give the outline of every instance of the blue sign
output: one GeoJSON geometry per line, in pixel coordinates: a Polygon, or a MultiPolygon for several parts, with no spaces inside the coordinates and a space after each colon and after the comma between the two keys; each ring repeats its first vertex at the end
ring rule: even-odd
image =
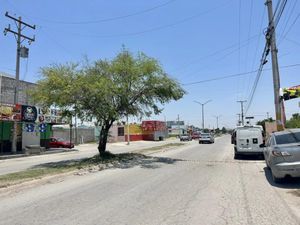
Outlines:
{"type": "Polygon", "coordinates": [[[35,129],[35,125],[33,124],[26,124],[25,127],[25,131],[28,132],[34,132],[35,129]]]}
{"type": "Polygon", "coordinates": [[[46,132],[47,124],[43,123],[42,122],[39,126],[39,132],[43,133],[46,132]]]}

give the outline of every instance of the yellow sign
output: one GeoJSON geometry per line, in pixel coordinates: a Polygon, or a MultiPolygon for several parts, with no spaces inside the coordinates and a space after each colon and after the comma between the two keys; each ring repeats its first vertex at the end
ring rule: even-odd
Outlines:
{"type": "Polygon", "coordinates": [[[283,96],[284,100],[288,100],[300,97],[300,85],[296,86],[295,86],[288,88],[283,88],[283,96]]]}
{"type": "Polygon", "coordinates": [[[13,107],[9,106],[0,106],[0,119],[5,120],[11,120],[13,115],[13,107]]]}

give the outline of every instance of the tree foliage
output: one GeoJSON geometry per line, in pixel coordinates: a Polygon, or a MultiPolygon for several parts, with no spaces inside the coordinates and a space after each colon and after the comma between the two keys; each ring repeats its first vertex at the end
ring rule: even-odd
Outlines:
{"type": "Polygon", "coordinates": [[[257,121],[256,125],[261,125],[265,131],[265,123],[268,122],[274,122],[274,120],[271,116],[270,118],[259,121],[257,121]]]}
{"type": "Polygon", "coordinates": [[[291,119],[286,122],[286,128],[300,128],[300,114],[298,113],[294,113],[296,114],[293,114],[291,119]]]}
{"type": "Polygon", "coordinates": [[[32,92],[32,95],[37,102],[45,106],[49,106],[54,104],[64,109],[68,114],[72,113],[71,108],[76,108],[77,115],[83,120],[95,120],[97,126],[101,127],[98,149],[100,153],[105,153],[106,147],[108,132],[113,123],[127,116],[134,116],[138,117],[149,116],[153,113],[158,115],[162,110],[162,106],[172,100],[178,100],[184,96],[185,92],[179,84],[168,76],[160,64],[156,59],[147,56],[143,53],[133,54],[124,48],[116,57],[111,60],[100,60],[90,63],[81,68],[77,64],[55,65],[41,69],[42,78],[38,83],[37,89],[32,92]]]}

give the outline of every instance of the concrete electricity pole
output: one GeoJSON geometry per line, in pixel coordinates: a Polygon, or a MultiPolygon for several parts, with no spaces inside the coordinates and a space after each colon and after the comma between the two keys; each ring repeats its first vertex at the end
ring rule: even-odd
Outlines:
{"type": "Polygon", "coordinates": [[[216,116],[213,116],[216,118],[217,126],[217,130],[219,127],[219,118],[222,116],[220,115],[216,116]]]}
{"type": "Polygon", "coordinates": [[[242,101],[236,101],[240,103],[241,103],[241,122],[244,127],[244,110],[243,103],[248,101],[244,100],[240,100],[242,101]]]}
{"type": "Polygon", "coordinates": [[[241,124],[241,114],[240,113],[236,114],[238,115],[238,126],[242,125],[241,124]]]}
{"type": "Polygon", "coordinates": [[[279,74],[278,61],[277,54],[278,50],[276,46],[275,29],[274,23],[274,19],[272,5],[272,0],[266,0],[265,5],[267,6],[268,10],[268,14],[269,24],[266,37],[268,45],[270,46],[271,50],[272,66],[273,78],[274,98],[275,104],[276,120],[277,130],[279,131],[283,130],[283,125],[281,112],[282,106],[282,100],[280,96],[280,78],[279,74]]]}
{"type": "Polygon", "coordinates": [[[205,105],[213,100],[209,100],[204,103],[199,102],[197,101],[193,101],[196,103],[201,105],[202,107],[202,129],[203,131],[205,126],[204,121],[204,105],[205,105]]]}
{"type": "Polygon", "coordinates": [[[128,114],[126,117],[127,129],[127,145],[130,145],[130,130],[128,118],[128,114]]]}
{"type": "MultiPolygon", "coordinates": [[[[4,35],[6,35],[8,31],[9,32],[13,34],[15,36],[17,43],[16,66],[16,77],[14,91],[14,105],[18,104],[19,100],[18,98],[19,92],[19,76],[20,66],[21,48],[22,50],[21,44],[24,40],[28,40],[29,44],[30,44],[35,41],[35,37],[31,38],[26,36],[22,34],[22,30],[26,27],[28,27],[32,29],[35,29],[35,25],[31,25],[24,22],[23,22],[21,17],[17,18],[14,17],[9,15],[6,11],[5,16],[13,20],[14,20],[15,23],[17,27],[17,31],[12,31],[9,24],[8,27],[4,29],[4,35]]],[[[14,121],[13,141],[12,142],[12,152],[16,154],[17,146],[17,123],[18,122],[14,121]]]]}

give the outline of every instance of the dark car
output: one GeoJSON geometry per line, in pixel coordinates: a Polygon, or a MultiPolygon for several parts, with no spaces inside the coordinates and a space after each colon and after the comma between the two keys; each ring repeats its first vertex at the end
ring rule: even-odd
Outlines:
{"type": "Polygon", "coordinates": [[[74,148],[74,144],[70,142],[63,139],[64,138],[55,137],[51,137],[50,140],[49,144],[49,148],[74,148]]]}

